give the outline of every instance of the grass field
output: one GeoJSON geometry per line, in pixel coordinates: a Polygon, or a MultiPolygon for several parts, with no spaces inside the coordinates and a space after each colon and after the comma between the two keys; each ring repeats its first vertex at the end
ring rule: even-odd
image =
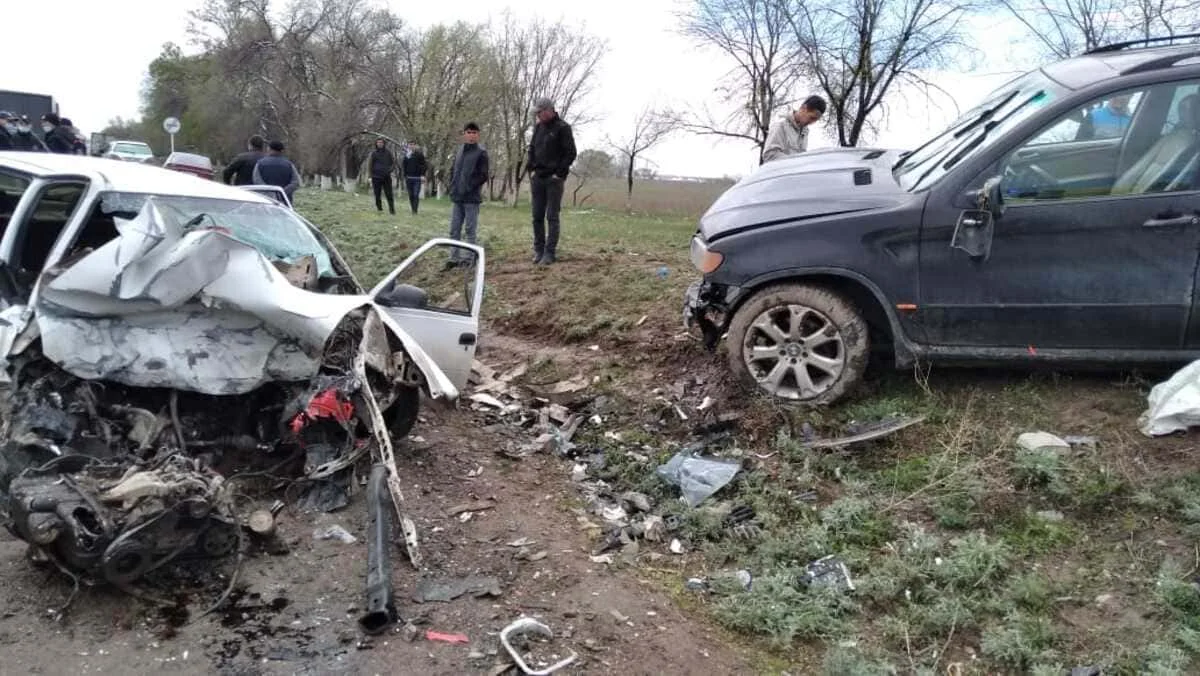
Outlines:
{"type": "MultiPolygon", "coordinates": [[[[722,524],[722,512],[707,504],[686,514],[683,533],[699,552],[670,574],[644,572],[679,591],[686,576],[706,576],[715,582],[711,596],[678,591],[681,604],[712,617],[766,654],[762,670],[848,674],[1020,673],[1063,674],[1073,667],[1102,666],[1105,673],[1195,674],[1200,646],[1200,548],[1200,456],[1193,436],[1146,439],[1135,428],[1148,388],[1163,377],[1122,373],[1074,374],[938,370],[925,374],[877,374],[852,402],[819,411],[788,408],[748,395],[732,398],[745,414],[735,444],[748,468],[712,502],[752,506],[763,529],[756,539],[733,538],[722,524]],[[926,422],[876,442],[839,451],[806,451],[803,434],[841,435],[850,422],[868,422],[896,414],[927,416],[926,422]],[[796,583],[808,561],[833,553],[845,561],[856,583],[854,592],[813,592],[796,583]],[[1066,451],[1020,450],[1016,436],[1038,430],[1097,439],[1066,451]],[[747,591],[722,573],[749,570],[755,581],[747,591]]],[[[670,379],[692,376],[697,368],[720,368],[720,359],[669,339],[680,331],[680,296],[693,275],[685,259],[696,219],[685,215],[629,216],[610,210],[565,210],[561,264],[542,270],[529,265],[528,209],[486,205],[481,216],[481,241],[489,255],[484,314],[490,329],[549,345],[599,344],[628,358],[655,352],[670,379]]],[[[428,237],[445,233],[448,205],[431,201],[418,217],[378,215],[368,197],[302,191],[297,206],[330,234],[366,283],[372,282],[428,237]]],[[[579,442],[605,451],[613,490],[639,489],[664,502],[676,494],[654,476],[654,467],[672,455],[682,438],[647,433],[646,407],[626,399],[627,405],[606,419],[606,431],[620,431],[622,441],[585,431],[579,442]]],[[[614,362],[614,378],[630,375],[614,362]]]]}

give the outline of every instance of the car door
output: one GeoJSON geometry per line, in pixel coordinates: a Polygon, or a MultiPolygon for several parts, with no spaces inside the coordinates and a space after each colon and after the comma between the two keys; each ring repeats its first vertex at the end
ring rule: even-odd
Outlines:
{"type": "MultiPolygon", "coordinates": [[[[1105,172],[1069,163],[1039,165],[1038,155],[1047,145],[1038,141],[1065,124],[1066,117],[1054,121],[1027,141],[1015,145],[997,165],[1005,207],[1002,216],[992,224],[990,252],[979,256],[951,246],[962,205],[930,202],[925,215],[920,254],[920,314],[928,341],[935,345],[984,347],[1102,349],[1169,349],[1182,347],[1193,301],[1200,232],[1200,200],[1194,172],[1195,149],[1184,154],[1181,137],[1191,133],[1170,120],[1197,85],[1193,82],[1157,85],[1135,93],[1145,95],[1121,141],[1125,159],[1112,179],[1098,191],[1094,177],[1105,172]],[[1148,168],[1143,157],[1163,159],[1148,168]]],[[[1103,106],[1113,94],[1086,107],[1103,106]]]]}
{"type": "Polygon", "coordinates": [[[427,241],[372,289],[370,295],[378,305],[421,345],[460,392],[465,388],[470,374],[478,341],[479,321],[483,292],[485,261],[483,249],[475,245],[443,238],[427,241]]]}

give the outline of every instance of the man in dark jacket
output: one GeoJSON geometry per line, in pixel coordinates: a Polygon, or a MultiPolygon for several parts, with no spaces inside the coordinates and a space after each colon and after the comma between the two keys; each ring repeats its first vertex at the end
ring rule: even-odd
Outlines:
{"type": "MultiPolygon", "coordinates": [[[[448,190],[452,205],[450,228],[450,239],[462,240],[462,231],[465,224],[467,242],[474,244],[476,241],[479,211],[482,200],[482,188],[489,178],[489,161],[487,152],[479,143],[480,128],[473,122],[469,122],[463,127],[463,143],[457,151],[451,171],[448,190]]],[[[460,256],[458,249],[453,249],[448,267],[466,263],[460,256]]]]}
{"type": "Polygon", "coordinates": [[[63,124],[58,114],[52,112],[42,115],[42,128],[45,135],[44,142],[51,153],[72,154],[74,150],[74,138],[67,127],[63,124]]]}
{"type": "Polygon", "coordinates": [[[571,126],[560,118],[554,108],[552,101],[543,97],[535,103],[536,123],[528,151],[526,169],[531,175],[532,220],[534,240],[534,263],[548,266],[555,261],[560,229],[559,217],[564,190],[564,184],[577,154],[571,126]],[[544,231],[547,223],[550,231],[544,231]]]}
{"type": "Polygon", "coordinates": [[[17,133],[16,120],[16,116],[6,111],[0,111],[0,151],[14,150],[15,144],[15,137],[17,133]]]}
{"type": "Polygon", "coordinates": [[[65,128],[72,141],[72,154],[87,155],[87,147],[82,134],[69,118],[64,118],[61,118],[61,126],[65,128]]]}
{"type": "Polygon", "coordinates": [[[223,172],[223,180],[224,184],[241,185],[249,185],[254,183],[253,173],[258,161],[264,157],[265,141],[261,136],[254,135],[249,138],[247,151],[239,154],[226,166],[223,172]]]}
{"type": "Polygon", "coordinates": [[[12,138],[13,146],[13,150],[32,152],[48,152],[44,142],[33,133],[31,125],[27,117],[23,115],[20,119],[13,118],[13,122],[15,123],[16,131],[12,138]]]}
{"type": "Polygon", "coordinates": [[[375,201],[378,211],[382,211],[381,192],[385,195],[390,215],[395,215],[393,186],[392,177],[396,164],[393,154],[388,150],[384,139],[378,138],[375,142],[375,148],[370,157],[370,172],[375,201]]]}
{"type": "Polygon", "coordinates": [[[283,153],[285,146],[281,141],[275,140],[270,142],[268,154],[258,161],[253,170],[253,183],[261,185],[274,185],[283,188],[289,202],[293,202],[294,194],[301,182],[301,178],[296,167],[283,153]]]}
{"type": "Polygon", "coordinates": [[[418,208],[422,186],[427,169],[426,158],[418,145],[410,142],[408,146],[408,151],[402,163],[402,170],[410,203],[411,209],[414,215],[418,213],[418,208]]]}

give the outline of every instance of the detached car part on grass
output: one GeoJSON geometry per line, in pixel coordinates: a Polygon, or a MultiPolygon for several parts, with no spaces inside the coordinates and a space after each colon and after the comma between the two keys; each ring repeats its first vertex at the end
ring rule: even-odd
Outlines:
{"type": "Polygon", "coordinates": [[[782,399],[812,404],[834,403],[855,389],[873,356],[906,368],[922,361],[947,364],[1098,363],[1184,363],[1200,356],[1200,296],[1194,283],[1200,248],[1200,95],[1200,44],[1159,45],[1176,37],[1109,46],[1044,66],[1002,85],[942,132],[911,152],[866,148],[821,149],[764,164],[721,195],[702,217],[691,245],[691,261],[704,278],[689,287],[683,304],[686,324],[700,329],[709,350],[725,340],[731,370],[748,386],[782,399]],[[1108,130],[1094,119],[1098,110],[1119,110],[1123,125],[1108,130]]]}
{"type": "MultiPolygon", "coordinates": [[[[483,270],[481,249],[437,239],[423,246],[367,295],[317,230],[306,225],[278,237],[303,219],[251,193],[154,168],[81,158],[39,158],[35,161],[71,167],[71,186],[90,173],[90,184],[78,194],[27,296],[8,293],[0,327],[7,424],[0,437],[0,495],[6,496],[7,527],[69,572],[123,585],[175,559],[227,555],[235,550],[240,532],[224,473],[302,458],[310,506],[326,509],[342,506],[350,468],[367,453],[388,468],[387,484],[414,565],[420,561],[415,527],[405,514],[391,438],[405,435],[415,422],[420,387],[434,399],[454,399],[460,387],[402,326],[414,327],[425,341],[459,336],[457,353],[438,345],[438,354],[451,374],[466,373],[473,357],[483,270]],[[459,247],[475,257],[473,308],[444,322],[419,288],[393,303],[401,272],[438,245],[459,247]],[[99,243],[88,228],[108,207],[117,235],[99,243]],[[148,194],[106,189],[118,182],[147,184],[148,194]]],[[[59,180],[52,169],[0,155],[0,188],[7,175],[34,175],[16,208],[0,249],[11,286],[18,286],[21,247],[33,235],[21,231],[59,180]]]]}

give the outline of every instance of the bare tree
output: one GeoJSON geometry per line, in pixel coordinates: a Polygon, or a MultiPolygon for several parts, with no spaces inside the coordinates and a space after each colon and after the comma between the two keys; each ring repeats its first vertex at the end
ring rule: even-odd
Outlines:
{"type": "Polygon", "coordinates": [[[1038,44],[1045,57],[1066,58],[1103,45],[1132,39],[1152,37],[1158,35],[1168,36],[1200,29],[1200,6],[1186,0],[1135,0],[1131,3],[1117,0],[999,0],[1000,5],[1023,25],[1027,34],[1038,44]]]}
{"type": "Polygon", "coordinates": [[[627,191],[626,209],[631,209],[635,170],[635,164],[639,156],[660,143],[675,130],[675,121],[678,117],[668,112],[658,111],[646,107],[635,117],[632,134],[619,142],[608,141],[609,145],[617,151],[625,163],[627,191]]]}
{"type": "Polygon", "coordinates": [[[676,122],[682,128],[700,134],[709,134],[752,141],[762,150],[775,111],[788,102],[802,73],[796,66],[796,47],[786,0],[693,0],[689,9],[681,14],[682,32],[699,44],[717,49],[733,64],[719,89],[726,102],[736,106],[735,113],[719,122],[708,110],[699,115],[680,116],[676,122]]]}
{"type": "Polygon", "coordinates": [[[592,196],[591,191],[580,199],[580,193],[593,179],[611,177],[614,173],[614,158],[605,151],[593,149],[588,149],[579,153],[570,175],[575,183],[572,194],[572,206],[579,206],[592,196]]]}
{"type": "Polygon", "coordinates": [[[599,38],[560,22],[551,24],[538,20],[522,26],[507,12],[497,26],[493,25],[490,32],[492,99],[495,105],[494,117],[498,124],[495,162],[503,171],[502,194],[506,194],[515,207],[523,179],[527,148],[533,124],[533,105],[536,98],[547,97],[554,101],[559,114],[576,128],[594,121],[586,106],[596,84],[597,69],[607,49],[606,43],[599,38]]]}
{"type": "Polygon", "coordinates": [[[973,9],[972,0],[792,0],[789,21],[806,68],[828,101],[829,114],[841,146],[856,146],[877,112],[881,112],[886,98],[897,85],[908,84],[930,89],[936,87],[920,75],[926,69],[944,68],[970,49],[963,35],[964,20],[973,9]]]}

